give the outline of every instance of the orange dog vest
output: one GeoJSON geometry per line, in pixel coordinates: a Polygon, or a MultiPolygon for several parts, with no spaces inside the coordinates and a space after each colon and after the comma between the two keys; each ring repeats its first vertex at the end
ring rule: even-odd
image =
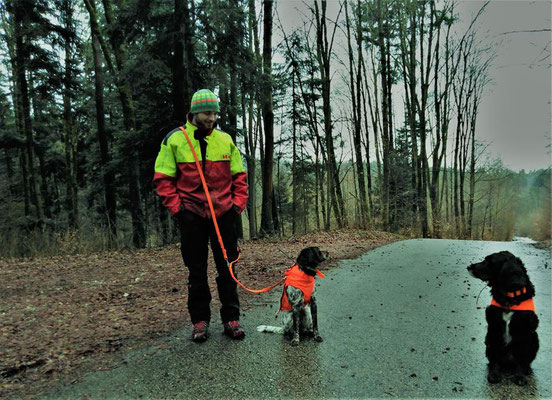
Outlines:
{"type": "MultiPolygon", "coordinates": [[[[280,303],[280,311],[288,311],[292,309],[287,296],[286,289],[288,286],[292,286],[301,290],[304,296],[304,305],[308,304],[310,301],[314,287],[315,277],[309,275],[302,271],[296,263],[292,267],[285,271],[286,276],[283,288],[283,291],[280,303]]],[[[317,274],[323,278],[325,276],[317,269],[317,274]]]]}
{"type": "MultiPolygon", "coordinates": [[[[493,298],[491,300],[491,305],[502,308],[507,309],[519,311],[528,311],[537,312],[535,307],[533,298],[524,301],[516,305],[506,306],[502,305],[493,298]]],[[[527,292],[525,287],[524,289],[513,292],[506,293],[507,297],[513,298],[527,292]]]]}

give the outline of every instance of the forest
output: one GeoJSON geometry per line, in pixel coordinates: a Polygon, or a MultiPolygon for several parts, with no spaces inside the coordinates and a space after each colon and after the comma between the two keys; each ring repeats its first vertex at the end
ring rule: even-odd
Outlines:
{"type": "Polygon", "coordinates": [[[489,72],[493,67],[494,49],[480,41],[476,21],[485,10],[485,2],[465,32],[455,29],[458,19],[455,0],[380,0],[306,1],[302,24],[289,29],[286,16],[279,13],[281,3],[270,0],[4,0],[0,8],[0,257],[70,254],[110,249],[154,247],[178,241],[177,228],[152,188],[154,162],[164,136],[185,121],[192,93],[204,87],[214,91],[221,101],[219,128],[231,135],[240,150],[248,174],[249,200],[239,227],[245,240],[351,227],[392,232],[411,237],[510,240],[515,236],[527,236],[539,241],[551,239],[551,170],[513,171],[488,154],[488,144],[478,138],[479,105],[492,82],[489,72]]]}

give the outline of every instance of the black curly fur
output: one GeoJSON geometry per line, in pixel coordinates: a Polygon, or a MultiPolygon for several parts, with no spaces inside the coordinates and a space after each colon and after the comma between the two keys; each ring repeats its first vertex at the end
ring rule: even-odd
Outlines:
{"type": "Polygon", "coordinates": [[[484,261],[469,266],[468,271],[475,277],[487,282],[490,287],[493,298],[503,307],[489,306],[486,310],[486,317],[488,328],[485,341],[486,347],[486,353],[489,363],[488,379],[492,384],[501,381],[504,372],[512,372],[515,384],[524,385],[528,382],[526,376],[530,374],[531,370],[530,365],[535,358],[539,348],[538,336],[536,330],[538,326],[538,317],[533,311],[511,310],[507,308],[534,297],[535,293],[534,287],[521,260],[508,251],[503,251],[486,256],[484,261]],[[524,288],[526,292],[511,298],[508,293],[515,292],[524,288]]]}

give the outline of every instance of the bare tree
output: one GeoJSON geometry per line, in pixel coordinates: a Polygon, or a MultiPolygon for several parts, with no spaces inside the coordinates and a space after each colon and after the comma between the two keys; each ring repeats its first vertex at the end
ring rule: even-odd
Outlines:
{"type": "MultiPolygon", "coordinates": [[[[334,29],[331,37],[328,36],[326,17],[327,0],[321,0],[320,4],[315,0],[314,5],[314,12],[316,28],[316,55],[319,66],[322,91],[323,112],[324,120],[325,142],[327,154],[328,180],[328,189],[337,224],[339,228],[343,227],[347,225],[347,218],[336,160],[334,145],[331,103],[331,59],[337,23],[334,24],[334,29]]],[[[326,228],[328,228],[329,217],[326,222],[326,228]]]]}
{"type": "Polygon", "coordinates": [[[357,171],[356,175],[359,195],[360,225],[365,229],[368,224],[368,208],[366,196],[366,190],[364,174],[364,166],[362,154],[362,143],[361,138],[362,122],[361,99],[361,86],[362,78],[361,74],[362,60],[362,32],[360,26],[361,22],[357,20],[356,29],[357,55],[357,62],[355,67],[353,49],[351,42],[351,24],[348,10],[347,1],[344,1],[345,9],[347,33],[348,52],[349,58],[349,71],[351,95],[353,112],[352,111],[353,121],[353,138],[356,169],[357,171]]]}
{"type": "Polygon", "coordinates": [[[271,82],[272,64],[272,24],[273,18],[272,14],[273,0],[263,0],[264,19],[263,24],[263,84],[261,97],[262,101],[263,119],[265,143],[264,144],[264,154],[262,188],[262,200],[261,223],[260,231],[261,235],[270,235],[274,234],[273,197],[274,199],[273,175],[274,139],[273,129],[274,117],[272,99],[272,86],[271,82]]]}
{"type": "Polygon", "coordinates": [[[393,131],[391,93],[392,82],[391,59],[390,50],[391,46],[390,42],[391,24],[387,0],[376,0],[376,12],[377,32],[376,41],[379,52],[379,66],[381,71],[380,75],[382,92],[381,101],[382,127],[382,163],[383,167],[382,192],[382,220],[384,228],[388,229],[390,225],[391,177],[390,173],[391,159],[393,151],[393,131]]]}

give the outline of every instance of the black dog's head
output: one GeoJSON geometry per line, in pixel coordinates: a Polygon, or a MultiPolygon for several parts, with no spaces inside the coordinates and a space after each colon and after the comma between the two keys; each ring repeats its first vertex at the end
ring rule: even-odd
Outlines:
{"type": "Polygon", "coordinates": [[[491,292],[493,296],[500,304],[509,305],[517,304],[534,296],[534,288],[529,278],[525,267],[520,259],[516,257],[508,251],[503,251],[486,256],[482,262],[471,265],[467,268],[471,275],[488,283],[491,288],[491,292]],[[525,293],[518,295],[514,294],[522,289],[526,289],[525,293]]]}
{"type": "Polygon", "coordinates": [[[317,247],[307,247],[302,250],[299,254],[296,261],[300,269],[310,276],[315,276],[318,268],[321,263],[328,258],[328,252],[323,252],[317,247]]]}

